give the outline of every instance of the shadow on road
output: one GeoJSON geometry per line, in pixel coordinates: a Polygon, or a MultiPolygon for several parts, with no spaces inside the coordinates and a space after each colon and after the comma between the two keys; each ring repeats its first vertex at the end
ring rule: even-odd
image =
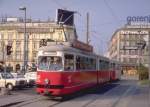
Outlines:
{"type": "Polygon", "coordinates": [[[86,95],[93,94],[99,95],[103,94],[112,89],[118,86],[119,84],[116,82],[112,82],[114,83],[107,83],[102,85],[101,83],[100,85],[90,88],[81,90],[72,94],[68,95],[66,95],[60,98],[61,99],[57,98],[51,98],[51,100],[62,101],[66,101],[71,100],[75,98],[81,97],[86,95]]]}

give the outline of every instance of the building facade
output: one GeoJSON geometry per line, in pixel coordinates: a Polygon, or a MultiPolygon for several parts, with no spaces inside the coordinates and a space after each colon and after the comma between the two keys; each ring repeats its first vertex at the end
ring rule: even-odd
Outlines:
{"type": "MultiPolygon", "coordinates": [[[[27,53],[28,65],[35,64],[36,62],[36,57],[37,51],[40,46],[40,41],[44,39],[52,40],[53,42],[57,42],[72,41],[77,39],[77,36],[75,31],[74,26],[60,25],[53,21],[34,21],[30,19],[26,21],[26,28],[27,46],[27,53]]],[[[2,62],[6,62],[6,65],[12,67],[14,71],[16,70],[17,66],[23,67],[24,55],[24,35],[25,27],[24,21],[19,19],[20,18],[10,18],[12,19],[7,18],[0,21],[0,61],[2,62]],[[11,44],[12,48],[11,52],[12,51],[11,55],[6,55],[6,46],[11,44]]]]}
{"type": "Polygon", "coordinates": [[[126,25],[122,28],[118,29],[113,35],[109,43],[109,48],[108,50],[109,56],[112,60],[113,59],[120,61],[122,64],[123,72],[129,74],[135,74],[137,73],[137,69],[140,63],[148,67],[149,63],[149,46],[148,48],[149,44],[150,26],[148,25],[138,25],[134,24],[136,25],[126,25]]]}

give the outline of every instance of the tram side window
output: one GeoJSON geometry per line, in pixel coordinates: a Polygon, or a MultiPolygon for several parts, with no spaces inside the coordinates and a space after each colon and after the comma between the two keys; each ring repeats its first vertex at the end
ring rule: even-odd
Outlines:
{"type": "Polygon", "coordinates": [[[69,70],[74,70],[74,56],[70,54],[66,54],[65,57],[65,64],[64,69],[68,71],[69,70]]]}
{"type": "Polygon", "coordinates": [[[116,63],[116,67],[115,70],[121,70],[120,65],[121,64],[116,63]]]}
{"type": "Polygon", "coordinates": [[[110,65],[110,70],[113,70],[113,67],[111,62],[110,65]]]}
{"type": "Polygon", "coordinates": [[[76,69],[79,70],[95,70],[96,68],[96,60],[92,58],[85,57],[81,56],[77,56],[76,59],[76,69]]]}
{"type": "Polygon", "coordinates": [[[81,61],[79,56],[76,56],[76,70],[80,70],[81,66],[81,61]]]}
{"type": "Polygon", "coordinates": [[[99,63],[99,69],[102,70],[108,70],[109,68],[109,62],[108,61],[100,60],[99,63]]]}
{"type": "Polygon", "coordinates": [[[112,63],[110,63],[109,67],[110,69],[108,70],[112,70],[112,63]]]}
{"type": "Polygon", "coordinates": [[[102,70],[103,69],[102,60],[99,60],[99,70],[102,70]]]}
{"type": "Polygon", "coordinates": [[[117,69],[116,68],[116,64],[114,62],[113,64],[113,70],[117,69]]]}
{"type": "Polygon", "coordinates": [[[115,63],[111,63],[111,70],[115,70],[115,63]]]}
{"type": "Polygon", "coordinates": [[[90,69],[92,70],[96,70],[96,60],[92,58],[90,58],[90,65],[91,65],[90,69]]]}
{"type": "Polygon", "coordinates": [[[107,61],[105,61],[105,70],[108,70],[109,68],[109,62],[107,61]]]}

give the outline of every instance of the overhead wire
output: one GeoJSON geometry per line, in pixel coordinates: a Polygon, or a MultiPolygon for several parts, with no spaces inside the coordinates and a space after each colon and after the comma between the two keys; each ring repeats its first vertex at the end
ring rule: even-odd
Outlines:
{"type": "MultiPolygon", "coordinates": [[[[100,39],[100,38],[96,36],[98,35],[102,35],[98,32],[93,30],[94,31],[89,31],[92,33],[96,33],[91,35],[95,37],[94,39],[97,41],[98,40],[98,41],[101,40],[99,41],[104,42],[104,39],[100,39]],[[97,39],[95,39],[96,37],[97,39]]],[[[110,6],[109,5],[106,0],[104,0],[105,5],[106,5],[111,13],[111,15],[115,18],[113,19],[117,19],[117,17],[110,6]]],[[[56,0],[51,0],[51,1],[63,9],[66,9],[66,6],[63,5],[56,0]]],[[[101,24],[101,26],[109,24],[113,24],[113,22],[107,22],[109,23],[105,23],[101,24]]],[[[83,31],[87,31],[83,29],[78,29],[80,28],[78,27],[77,26],[78,30],[83,31]]],[[[84,21],[79,18],[79,20],[83,22],[84,21]]],[[[96,44],[98,44],[97,42],[96,44]]],[[[92,24],[92,26],[93,26],[93,25],[92,24]]],[[[85,26],[84,25],[84,27],[85,27],[85,26]]],[[[92,39],[93,39],[93,38],[92,37],[92,39]]],[[[103,43],[102,42],[102,44],[103,44],[103,43]]]]}
{"type": "Polygon", "coordinates": [[[117,16],[113,10],[113,8],[108,4],[107,0],[103,0],[105,5],[108,9],[110,13],[114,19],[117,24],[118,24],[118,20],[119,20],[117,16]]]}
{"type": "Polygon", "coordinates": [[[56,0],[50,0],[53,2],[57,5],[63,9],[67,9],[67,7],[63,5],[56,0]]]}

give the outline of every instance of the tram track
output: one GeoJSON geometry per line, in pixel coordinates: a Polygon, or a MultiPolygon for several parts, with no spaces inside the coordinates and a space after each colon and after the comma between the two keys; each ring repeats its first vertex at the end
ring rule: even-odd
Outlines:
{"type": "MultiPolygon", "coordinates": [[[[41,106],[44,107],[52,107],[57,105],[61,103],[63,103],[59,100],[60,101],[50,98],[52,97],[40,96],[41,97],[36,97],[35,99],[35,97],[31,99],[27,100],[25,100],[19,103],[15,102],[13,103],[15,104],[8,104],[12,106],[7,106],[10,107],[31,107],[37,105],[39,107],[41,107],[41,106]],[[46,102],[47,106],[43,106],[46,102]],[[44,104],[42,105],[40,106],[40,104],[44,104]]],[[[8,107],[6,106],[5,106],[3,107],[8,107]]]]}
{"type": "MultiPolygon", "coordinates": [[[[82,96],[85,97],[84,96],[85,95],[86,96],[85,94],[89,94],[87,93],[84,94],[84,93],[83,94],[83,95],[82,95],[80,96],[81,95],[76,95],[72,98],[69,98],[69,99],[65,101],[60,101],[52,99],[54,100],[52,100],[49,98],[48,97],[36,98],[32,100],[22,102],[21,104],[17,104],[17,105],[11,107],[25,107],[23,106],[27,107],[35,104],[36,102],[38,106],[38,103],[51,103],[46,107],[54,107],[61,106],[61,104],[63,104],[67,102],[73,101],[75,99],[82,98],[82,96]]],[[[93,99],[91,99],[93,100],[89,102],[82,107],[86,107],[86,105],[87,105],[95,100],[97,98],[93,99]]]]}
{"type": "MultiPolygon", "coordinates": [[[[99,98],[99,95],[95,94],[97,93],[93,94],[93,92],[88,93],[87,91],[87,93],[80,96],[77,95],[77,99],[75,96],[74,98],[69,100],[65,102],[59,102],[55,104],[47,106],[50,107],[64,107],[72,105],[72,107],[86,107],[92,103],[97,99],[99,98]],[[80,105],[76,104],[80,101],[84,100],[84,99],[86,100],[80,103],[86,102],[83,104],[78,104],[80,105]],[[88,99],[87,101],[87,98],[93,98],[90,100],[88,99]]],[[[103,92],[100,92],[101,95],[102,93],[102,96],[106,94],[105,93],[110,93],[108,92],[112,90],[108,90],[103,94],[103,92]]],[[[108,88],[107,84],[106,86],[102,87],[105,89],[107,89],[103,87],[107,87],[108,88]]],[[[116,88],[118,87],[114,87],[112,88],[116,88]]]]}
{"type": "Polygon", "coordinates": [[[136,88],[136,86],[128,85],[119,85],[119,86],[112,89],[108,91],[103,94],[100,95],[96,94],[86,95],[82,97],[76,98],[73,100],[68,101],[60,103],[58,103],[48,106],[49,107],[64,107],[68,106],[73,105],[72,107],[94,107],[92,106],[97,107],[101,106],[104,107],[117,107],[121,106],[118,104],[122,103],[123,100],[131,94],[135,93],[134,92],[133,90],[137,89],[136,88]],[[97,104],[102,104],[100,105],[95,105],[97,104]],[[91,98],[91,100],[88,99],[91,98]],[[115,95],[116,94],[118,95],[115,95]]]}
{"type": "MultiPolygon", "coordinates": [[[[122,86],[119,86],[115,88],[111,90],[110,90],[102,95],[103,96],[98,96],[93,99],[82,106],[83,107],[88,107],[98,99],[103,99],[104,96],[108,96],[111,92],[112,94],[112,91],[117,90],[122,86]]],[[[119,98],[118,101],[115,102],[117,105],[117,102],[119,102],[119,98]]],[[[116,107],[114,106],[113,106],[111,107],[116,107]]]]}
{"type": "Polygon", "coordinates": [[[114,84],[108,84],[99,88],[97,93],[95,90],[89,92],[85,92],[85,94],[81,92],[82,95],[80,95],[74,94],[76,95],[72,98],[67,99],[69,100],[61,101],[57,99],[52,99],[48,97],[37,95],[33,97],[29,96],[29,98],[25,98],[21,100],[21,99],[11,103],[4,105],[0,106],[1,107],[34,107],[32,106],[41,107],[71,107],[94,107],[92,106],[99,107],[99,106],[106,107],[120,107],[120,105],[123,101],[125,103],[127,102],[123,100],[130,95],[135,93],[132,91],[136,89],[136,85],[131,85],[133,84],[128,82],[130,81],[125,82],[123,81],[122,81],[118,83],[114,83],[115,86],[112,85],[114,84]],[[119,85],[116,86],[115,84],[119,84],[119,85]],[[105,106],[108,104],[109,104],[109,106],[105,106]],[[123,85],[122,82],[125,83],[123,85]],[[121,86],[120,84],[121,83],[121,86]],[[102,90],[104,91],[101,91],[102,90]]]}
{"type": "MultiPolygon", "coordinates": [[[[124,99],[135,92],[133,91],[137,89],[137,86],[133,85],[135,86],[130,86],[126,89],[124,93],[120,95],[116,98],[114,98],[111,102],[110,100],[106,101],[104,105],[100,105],[104,107],[106,106],[107,107],[122,107],[120,105],[123,103],[121,102],[126,103],[124,99]],[[107,104],[109,105],[106,105],[107,104]]],[[[80,107],[94,107],[92,106],[97,107],[99,107],[99,105],[94,105],[97,103],[95,102],[98,98],[99,99],[98,102],[99,100],[99,104],[101,100],[103,103],[102,99],[103,101],[103,98],[106,98],[103,96],[109,96],[110,93],[112,93],[112,91],[116,91],[122,87],[120,86],[121,87],[116,87],[116,89],[111,90],[103,95],[101,96],[99,96],[92,100],[80,107]]]]}
{"type": "Polygon", "coordinates": [[[113,103],[111,107],[117,107],[122,100],[130,94],[133,93],[133,89],[135,89],[135,87],[134,86],[130,86],[124,94],[122,95],[113,103]]]}
{"type": "MultiPolygon", "coordinates": [[[[94,92],[87,92],[84,94],[83,92],[82,95],[74,95],[76,96],[66,101],[62,102],[57,102],[54,104],[49,105],[48,107],[61,107],[62,106],[63,107],[70,106],[73,101],[76,101],[76,99],[80,99],[78,100],[82,99],[87,98],[88,95],[89,97],[93,98],[81,106],[79,107],[86,107],[90,105],[92,103],[97,99],[99,98],[99,95],[96,94],[98,93],[92,94],[94,92]],[[69,103],[71,104],[66,104],[69,103]]],[[[107,86],[112,84],[108,84],[104,86],[103,87],[106,91],[107,90],[104,94],[103,93],[104,92],[101,92],[99,93],[103,95],[102,96],[106,96],[104,95],[106,94],[112,91],[112,90],[113,89],[116,88],[117,88],[118,90],[119,86],[118,87],[107,86]],[[106,88],[106,87],[109,88],[108,90],[106,88]],[[111,90],[110,87],[112,88],[112,89],[111,90]]],[[[76,107],[79,105],[75,105],[76,107]]]]}
{"type": "MultiPolygon", "coordinates": [[[[49,107],[53,107],[57,105],[63,103],[61,102],[51,100],[47,101],[43,100],[45,99],[39,100],[41,99],[37,100],[31,101],[20,103],[22,104],[18,104],[14,106],[10,106],[13,107],[29,107],[27,106],[31,107],[29,106],[34,106],[35,103],[38,103],[36,104],[41,103],[41,104],[47,102],[51,103],[51,105],[46,106],[49,107]]],[[[45,104],[43,104],[43,105],[44,105],[45,104]]]]}

